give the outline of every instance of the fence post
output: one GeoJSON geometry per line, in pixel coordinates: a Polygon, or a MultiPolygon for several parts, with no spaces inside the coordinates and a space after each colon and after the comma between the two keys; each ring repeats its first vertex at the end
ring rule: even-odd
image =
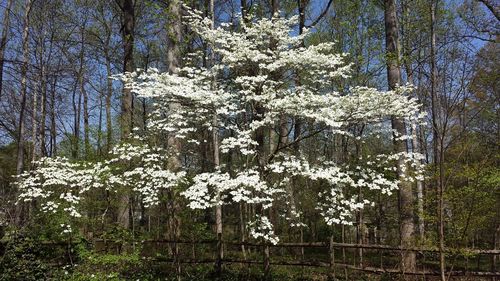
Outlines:
{"type": "Polygon", "coordinates": [[[271,280],[270,271],[270,249],[268,244],[264,242],[265,244],[263,245],[264,249],[264,259],[263,263],[264,269],[264,280],[267,281],[271,280]]]}
{"type": "Polygon", "coordinates": [[[216,268],[216,273],[219,278],[221,275],[222,270],[223,246],[222,237],[222,233],[217,233],[217,249],[216,268]]]}
{"type": "Polygon", "coordinates": [[[176,273],[176,277],[178,281],[182,280],[181,275],[181,268],[179,260],[179,246],[177,242],[177,238],[178,237],[174,236],[173,247],[173,259],[175,267],[176,273]]]}
{"type": "Polygon", "coordinates": [[[330,262],[330,271],[331,279],[334,280],[335,280],[336,276],[335,271],[335,251],[333,244],[334,243],[333,232],[332,235],[331,234],[329,244],[330,262]]]}
{"type": "MultiPolygon", "coordinates": [[[[348,280],[349,280],[348,275],[346,264],[346,254],[345,247],[343,246],[341,247],[342,251],[342,256],[344,267],[344,271],[345,279],[348,280]]],[[[345,227],[343,224],[341,227],[342,242],[344,245],[345,241],[345,227]]]]}

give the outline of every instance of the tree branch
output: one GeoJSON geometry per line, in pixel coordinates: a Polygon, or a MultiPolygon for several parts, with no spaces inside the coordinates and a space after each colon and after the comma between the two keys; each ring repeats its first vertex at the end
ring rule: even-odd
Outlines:
{"type": "Polygon", "coordinates": [[[307,28],[311,28],[318,24],[321,19],[326,15],[333,1],[334,0],[329,0],[329,1],[326,7],[322,12],[316,19],[312,24],[306,26],[307,28]]]}
{"type": "Polygon", "coordinates": [[[477,0],[482,3],[491,11],[498,21],[500,21],[500,10],[498,6],[493,3],[493,1],[489,0],[477,0]]]}

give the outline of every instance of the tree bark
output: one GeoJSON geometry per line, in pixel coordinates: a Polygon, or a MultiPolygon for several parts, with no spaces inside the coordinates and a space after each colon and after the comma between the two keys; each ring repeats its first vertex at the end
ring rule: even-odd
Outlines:
{"type": "MultiPolygon", "coordinates": [[[[82,74],[83,70],[83,62],[81,58],[79,58],[79,67],[76,73],[75,81],[73,87],[72,106],[73,104],[74,118],[73,120],[74,124],[74,128],[73,137],[72,144],[73,142],[72,151],[72,156],[75,160],[80,156],[80,134],[81,112],[81,103],[82,95],[81,91],[78,91],[78,86],[80,82],[79,78],[82,74]]],[[[80,43],[82,51],[84,47],[83,44],[83,38],[80,43]]]]}
{"type": "MultiPolygon", "coordinates": [[[[124,51],[123,68],[123,72],[132,72],[135,70],[134,63],[134,40],[135,18],[135,0],[121,0],[121,6],[123,14],[123,18],[122,35],[124,51]]],[[[123,92],[121,113],[122,123],[122,140],[127,140],[133,126],[133,96],[131,90],[124,84],[123,92]]]]}
{"type": "Polygon", "coordinates": [[[50,102],[50,156],[56,156],[57,154],[57,138],[56,117],[56,93],[57,77],[56,75],[53,79],[51,87],[50,102]]]}
{"type": "MultiPolygon", "coordinates": [[[[218,203],[215,208],[216,226],[217,247],[216,272],[219,277],[222,271],[223,248],[222,239],[223,230],[222,215],[222,203],[220,202],[221,196],[219,192],[217,192],[216,199],[218,203]]],[[[219,140],[218,129],[218,117],[216,113],[214,113],[212,124],[212,135],[213,151],[214,169],[218,170],[220,166],[219,140]]],[[[211,19],[211,28],[214,29],[215,27],[214,0],[209,0],[209,15],[211,19]]],[[[215,56],[212,50],[210,53],[210,66],[212,67],[215,62],[215,56]]],[[[212,89],[215,89],[216,77],[213,77],[212,84],[212,89]]]]}
{"type": "MultiPolygon", "coordinates": [[[[177,74],[178,70],[181,65],[181,54],[180,45],[182,41],[181,8],[181,0],[172,0],[169,2],[168,9],[170,18],[168,27],[167,28],[168,35],[167,58],[168,72],[172,74],[177,74]]],[[[170,233],[174,241],[178,240],[180,236],[180,219],[177,213],[180,208],[179,203],[173,191],[170,191],[170,201],[171,215],[169,219],[170,233]]],[[[181,160],[179,155],[181,151],[181,144],[179,140],[172,136],[168,136],[167,143],[168,147],[174,156],[169,158],[168,168],[173,171],[177,171],[182,168],[181,160]]],[[[172,244],[173,249],[177,279],[181,280],[181,267],[178,260],[179,250],[177,243],[172,244]]],[[[177,111],[180,105],[176,103],[170,103],[169,108],[173,112],[177,111]]]]}
{"type": "MultiPolygon", "coordinates": [[[[25,127],[25,115],[27,95],[27,77],[29,53],[29,20],[32,4],[32,0],[26,0],[24,17],[23,20],[22,46],[23,52],[21,70],[21,87],[20,91],[21,97],[17,136],[17,147],[16,174],[19,175],[23,172],[24,167],[25,143],[24,135],[25,127]]],[[[16,205],[16,224],[20,225],[24,221],[26,213],[25,209],[26,205],[21,203],[21,204],[16,205]]]]}
{"type": "Polygon", "coordinates": [[[105,58],[106,66],[107,80],[105,102],[106,127],[106,154],[111,150],[112,140],[112,127],[111,104],[111,100],[113,92],[112,81],[111,74],[112,76],[111,65],[111,59],[109,55],[109,36],[105,48],[105,58]]]}
{"type": "Polygon", "coordinates": [[[31,160],[30,169],[32,168],[33,164],[37,157],[37,140],[38,120],[37,116],[38,110],[38,91],[34,91],[33,93],[32,104],[32,121],[31,119],[32,127],[32,134],[31,139],[32,143],[31,154],[31,160]]]}
{"type": "MultiPolygon", "coordinates": [[[[409,6],[410,1],[402,1],[402,7],[403,13],[402,28],[403,50],[404,66],[407,78],[407,83],[414,84],[413,70],[411,69],[412,63],[410,42],[413,37],[410,37],[409,6]]],[[[417,208],[417,213],[418,233],[420,241],[424,241],[425,226],[424,221],[423,198],[423,194],[424,184],[422,180],[416,180],[417,208]]],[[[421,151],[418,139],[418,126],[414,121],[411,125],[411,145],[413,153],[421,153],[421,151]]],[[[416,169],[420,169],[422,164],[419,160],[416,169]]],[[[418,100],[419,98],[418,93],[415,93],[418,100]]]]}
{"type": "MultiPolygon", "coordinates": [[[[134,40],[135,18],[135,0],[120,0],[118,3],[121,9],[123,18],[122,27],[122,37],[124,54],[123,61],[123,72],[134,72],[134,40]]],[[[122,93],[123,92],[121,108],[121,137],[122,141],[127,141],[132,130],[133,110],[133,98],[131,89],[124,85],[122,93]]],[[[128,192],[123,194],[120,194],[118,210],[118,223],[125,229],[130,229],[130,200],[128,192]]]]}
{"type": "Polygon", "coordinates": [[[80,70],[78,74],[78,82],[80,86],[80,93],[83,98],[83,114],[84,136],[84,157],[87,158],[89,157],[90,149],[90,138],[89,133],[90,135],[89,123],[88,100],[88,94],[85,88],[85,46],[85,38],[84,33],[85,31],[86,21],[83,25],[81,32],[81,39],[80,62],[80,70]]]}
{"type": "MultiPolygon", "coordinates": [[[[398,27],[395,0],[385,0],[385,14],[386,47],[387,65],[387,73],[389,89],[394,91],[401,83],[401,76],[399,58],[399,48],[398,27]]],[[[405,172],[401,170],[405,165],[404,160],[401,156],[398,160],[398,167],[397,172],[401,182],[399,186],[400,225],[400,233],[401,245],[403,248],[412,246],[414,233],[413,212],[413,205],[414,201],[413,196],[412,185],[405,181],[405,172]]],[[[411,272],[415,271],[416,265],[416,258],[415,253],[402,250],[401,270],[404,272],[411,272]]],[[[406,135],[405,123],[393,117],[391,124],[394,131],[400,136],[406,135]]],[[[394,149],[396,153],[408,151],[407,150],[405,141],[398,139],[396,135],[394,137],[394,149]]]]}
{"type": "Polygon", "coordinates": [[[446,281],[445,270],[445,260],[444,223],[444,153],[443,132],[440,132],[438,122],[438,113],[437,108],[438,104],[437,95],[437,80],[436,49],[436,34],[435,30],[436,20],[436,9],[438,4],[438,0],[431,0],[430,10],[431,16],[430,28],[431,30],[431,48],[430,52],[431,66],[431,114],[434,138],[433,139],[434,163],[439,167],[437,187],[437,198],[438,204],[437,208],[438,222],[439,257],[440,271],[440,276],[442,281],[446,281]]]}
{"type": "Polygon", "coordinates": [[[40,104],[41,109],[40,128],[40,156],[43,157],[47,155],[46,144],[46,122],[47,88],[47,77],[46,72],[45,65],[43,65],[41,71],[41,101],[40,99],[41,106],[40,104]]]}
{"type": "Polygon", "coordinates": [[[25,114],[27,94],[27,73],[28,69],[29,49],[29,44],[28,40],[29,32],[29,16],[31,9],[32,4],[32,0],[26,0],[25,8],[25,12],[23,22],[22,46],[23,52],[21,71],[21,100],[19,118],[18,132],[17,139],[18,143],[17,152],[17,158],[16,171],[18,175],[23,171],[24,165],[24,146],[25,142],[24,138],[25,124],[25,114]]]}
{"type": "Polygon", "coordinates": [[[0,40],[0,102],[2,97],[3,75],[4,62],[6,46],[7,44],[8,36],[10,29],[10,14],[13,1],[14,0],[8,0],[7,5],[4,12],[4,18],[2,24],[3,28],[0,40]]]}

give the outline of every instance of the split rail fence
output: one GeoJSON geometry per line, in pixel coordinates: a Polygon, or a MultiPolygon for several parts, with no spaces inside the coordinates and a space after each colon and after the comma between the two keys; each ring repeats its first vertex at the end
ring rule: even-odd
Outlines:
{"type": "MultiPolygon", "coordinates": [[[[310,267],[325,268],[330,275],[347,277],[351,271],[359,271],[378,274],[433,276],[440,275],[437,256],[440,251],[436,249],[419,247],[404,248],[386,245],[337,243],[332,240],[328,242],[292,243],[280,243],[276,245],[246,242],[236,242],[217,240],[179,241],[167,240],[145,240],[141,241],[127,242],[128,246],[134,248],[138,246],[142,247],[141,255],[143,259],[153,262],[164,263],[171,263],[180,272],[181,264],[213,264],[219,274],[224,265],[239,264],[250,266],[262,266],[264,277],[268,276],[272,266],[310,267]],[[400,258],[405,251],[412,251],[417,253],[417,270],[410,272],[401,271],[399,264],[400,258]]],[[[500,256],[500,250],[460,249],[446,249],[447,261],[447,276],[491,277],[495,281],[500,275],[496,266],[497,261],[500,256]]],[[[123,242],[107,240],[93,240],[89,242],[95,251],[107,253],[120,253],[123,248],[123,242]]],[[[67,255],[75,244],[84,242],[46,242],[47,245],[56,245],[67,247],[67,255]]]]}

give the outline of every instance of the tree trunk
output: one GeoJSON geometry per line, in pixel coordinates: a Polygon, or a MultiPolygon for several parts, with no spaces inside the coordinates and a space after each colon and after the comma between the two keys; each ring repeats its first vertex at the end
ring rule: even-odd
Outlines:
{"type": "MultiPolygon", "coordinates": [[[[79,78],[83,69],[83,65],[80,60],[80,65],[77,74],[73,87],[72,103],[73,107],[74,115],[74,128],[73,137],[72,144],[73,142],[72,151],[72,156],[75,160],[79,157],[79,153],[80,147],[79,148],[80,132],[81,108],[81,93],[78,89],[79,82],[79,78]]],[[[81,46],[83,49],[83,41],[81,46]]]]}
{"type": "Polygon", "coordinates": [[[0,40],[0,102],[1,100],[2,95],[3,77],[3,70],[5,54],[9,31],[10,31],[10,14],[13,1],[14,0],[8,0],[7,5],[4,12],[4,18],[2,24],[3,28],[0,40]]]}
{"type": "Polygon", "coordinates": [[[80,85],[83,96],[83,106],[84,138],[84,144],[85,158],[89,158],[91,150],[90,141],[89,117],[88,102],[88,94],[85,88],[85,83],[83,77],[83,73],[80,85]]]}
{"type": "Polygon", "coordinates": [[[41,99],[40,104],[41,102],[40,108],[41,106],[40,128],[40,153],[41,157],[43,157],[47,155],[46,144],[46,137],[45,133],[46,127],[46,116],[47,94],[47,77],[45,69],[45,65],[42,65],[41,74],[41,99]]]}
{"type": "Polygon", "coordinates": [[[85,88],[85,78],[84,80],[85,72],[85,48],[84,41],[85,39],[84,34],[86,23],[86,21],[83,25],[81,32],[81,39],[80,62],[80,71],[78,74],[78,82],[80,86],[80,92],[83,97],[83,114],[84,136],[84,148],[85,158],[89,157],[90,148],[89,125],[88,99],[88,94],[85,88]]]}
{"type": "Polygon", "coordinates": [[[57,138],[56,117],[56,103],[55,101],[56,97],[56,93],[57,77],[56,75],[53,79],[51,87],[50,104],[50,139],[50,156],[53,156],[52,157],[57,155],[57,138]]]}
{"type": "MultiPolygon", "coordinates": [[[[413,72],[411,68],[412,61],[411,60],[411,48],[410,43],[411,39],[409,33],[410,33],[409,10],[409,1],[405,1],[402,3],[403,9],[402,31],[403,43],[403,53],[405,70],[407,78],[407,83],[414,84],[413,72]]],[[[418,232],[421,243],[424,239],[425,227],[423,215],[424,215],[423,204],[423,194],[424,184],[422,180],[416,180],[417,202],[417,213],[418,232]]],[[[411,141],[412,153],[421,153],[418,138],[418,129],[417,124],[413,122],[411,125],[411,132],[412,136],[411,141]]],[[[420,160],[417,164],[416,169],[420,169],[421,164],[420,160]]],[[[415,97],[419,99],[418,92],[415,97]]]]}
{"type": "MultiPolygon", "coordinates": [[[[169,73],[174,74],[178,73],[178,69],[181,65],[181,59],[180,44],[182,40],[181,9],[181,0],[171,0],[169,3],[169,24],[167,28],[168,34],[167,59],[168,69],[169,73]]],[[[177,202],[175,194],[171,191],[170,201],[171,199],[171,215],[169,219],[170,231],[174,241],[180,237],[180,219],[177,213],[180,208],[179,202],[177,202]]],[[[167,140],[168,147],[176,157],[169,157],[168,168],[173,171],[177,171],[182,168],[182,164],[179,156],[181,149],[181,143],[176,137],[169,136],[167,140]]],[[[174,260],[177,279],[181,280],[181,267],[178,259],[179,253],[179,248],[176,242],[173,245],[174,260]]],[[[168,108],[173,112],[177,111],[180,105],[176,103],[171,103],[168,108]]]]}
{"type": "Polygon", "coordinates": [[[111,65],[111,59],[109,55],[109,38],[107,44],[105,48],[106,74],[107,72],[107,84],[105,100],[105,104],[106,126],[106,154],[111,150],[112,140],[112,127],[111,104],[111,100],[113,92],[112,81],[111,74],[112,76],[111,65]]]}
{"type": "MultiPolygon", "coordinates": [[[[395,90],[401,83],[401,77],[399,59],[398,25],[397,20],[395,0],[385,0],[385,13],[386,47],[388,84],[390,90],[395,90]]],[[[400,233],[401,245],[403,248],[412,246],[414,235],[413,212],[413,205],[414,201],[413,196],[412,185],[404,180],[406,174],[401,168],[405,165],[404,160],[401,156],[398,160],[398,177],[400,178],[399,191],[400,223],[400,233]]],[[[413,272],[416,268],[416,257],[414,252],[402,250],[401,270],[404,272],[413,272]]],[[[406,135],[405,123],[394,118],[392,120],[392,128],[399,136],[406,135]]],[[[399,140],[395,134],[394,139],[394,148],[395,152],[407,152],[405,140],[399,140]]]]}
{"type": "Polygon", "coordinates": [[[101,91],[99,91],[99,107],[98,122],[98,126],[96,148],[97,152],[99,156],[102,156],[102,124],[103,118],[102,114],[103,108],[103,94],[105,94],[101,91]]]}
{"type": "Polygon", "coordinates": [[[38,91],[34,91],[33,93],[32,104],[32,122],[31,120],[32,126],[32,134],[31,139],[32,143],[31,154],[31,161],[30,168],[32,168],[33,164],[37,157],[37,140],[38,120],[38,115],[37,117],[38,109],[38,91]]]}
{"type": "MultiPolygon", "coordinates": [[[[123,14],[123,19],[122,34],[124,51],[123,72],[132,72],[135,70],[134,63],[134,40],[135,18],[135,0],[122,0],[121,6],[123,14]]],[[[131,90],[124,84],[123,92],[121,113],[122,123],[121,125],[122,129],[122,140],[127,140],[133,126],[133,96],[131,90]]]]}
{"type": "MultiPolygon", "coordinates": [[[[221,196],[219,192],[217,192],[216,199],[218,203],[216,206],[215,214],[216,220],[217,251],[216,268],[216,272],[219,277],[222,271],[223,248],[222,239],[223,228],[222,219],[222,209],[221,196]]],[[[214,170],[218,170],[220,166],[219,144],[218,127],[218,116],[214,113],[212,124],[213,128],[212,129],[213,156],[214,164],[214,170]]],[[[211,19],[211,28],[214,29],[215,27],[214,0],[209,0],[209,15],[211,19]]],[[[215,62],[215,57],[213,51],[210,54],[210,66],[213,66],[215,62]]],[[[212,84],[212,89],[215,89],[216,77],[213,77],[212,84]]]]}
{"type": "Polygon", "coordinates": [[[24,138],[25,122],[25,114],[27,94],[27,76],[29,53],[29,43],[28,39],[29,33],[29,16],[31,9],[32,4],[32,0],[26,0],[25,9],[23,28],[22,41],[23,55],[22,59],[21,74],[21,100],[19,118],[18,132],[17,139],[18,143],[17,152],[17,160],[16,171],[18,175],[23,171],[24,165],[24,146],[25,142],[24,138]]]}
{"type": "MultiPolygon", "coordinates": [[[[27,95],[27,77],[29,54],[29,43],[28,39],[29,33],[29,15],[31,11],[32,4],[32,0],[26,0],[24,17],[23,22],[22,47],[23,51],[21,71],[21,99],[19,116],[19,120],[17,140],[18,144],[17,149],[17,153],[16,174],[19,175],[23,172],[24,167],[25,141],[24,137],[25,125],[25,115],[27,95]]],[[[16,207],[16,222],[19,226],[24,220],[25,213],[25,204],[18,204],[16,207]]]]}
{"type": "MultiPolygon", "coordinates": [[[[122,31],[122,36],[124,52],[123,63],[123,72],[134,72],[134,40],[135,18],[135,0],[121,0],[119,4],[122,11],[123,20],[122,31]]],[[[122,141],[126,141],[131,133],[133,116],[133,98],[131,89],[124,85],[123,90],[123,94],[121,108],[121,137],[122,141]]],[[[130,229],[130,201],[129,194],[125,193],[120,195],[118,210],[118,223],[125,229],[130,229]]]]}
{"type": "Polygon", "coordinates": [[[430,6],[431,20],[430,24],[431,30],[431,48],[430,52],[431,64],[431,114],[434,138],[433,139],[434,162],[439,168],[438,174],[439,173],[437,185],[437,198],[438,204],[437,208],[438,222],[439,256],[440,272],[441,281],[446,281],[445,271],[444,234],[444,197],[443,199],[444,191],[444,146],[443,139],[438,125],[437,104],[437,78],[436,53],[436,35],[435,31],[436,17],[436,9],[438,2],[433,0],[430,6]]]}
{"type": "MultiPolygon", "coordinates": [[[[298,11],[299,17],[299,28],[298,32],[301,36],[305,27],[305,9],[306,1],[304,0],[297,0],[298,11]]],[[[302,121],[301,119],[297,117],[294,121],[294,133],[293,137],[296,141],[300,136],[302,132],[302,121]]],[[[297,141],[294,145],[294,149],[298,156],[299,154],[300,156],[300,145],[297,141]]],[[[297,73],[296,83],[299,87],[301,82],[298,73],[297,73]]],[[[301,47],[305,47],[305,43],[302,39],[301,43],[301,47]]]]}

